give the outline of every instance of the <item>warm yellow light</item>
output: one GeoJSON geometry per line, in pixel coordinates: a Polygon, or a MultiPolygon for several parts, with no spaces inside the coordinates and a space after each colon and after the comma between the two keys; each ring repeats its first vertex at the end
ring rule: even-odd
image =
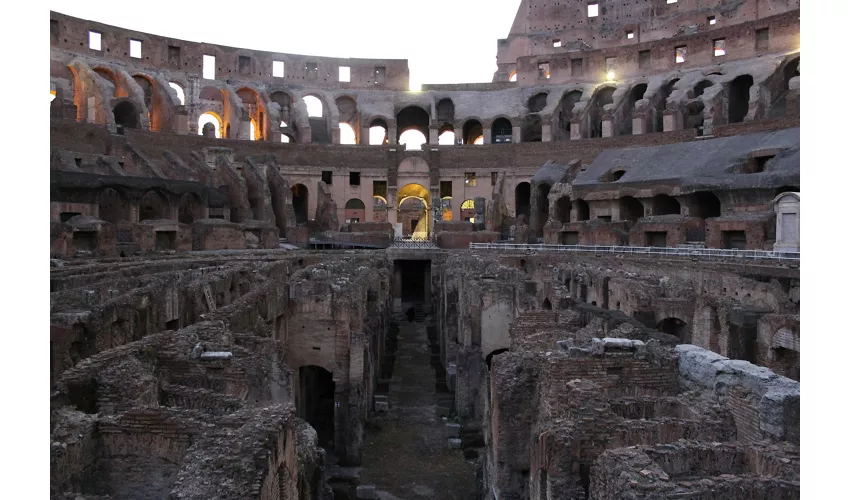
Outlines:
{"type": "Polygon", "coordinates": [[[615,73],[613,70],[609,70],[611,71],[608,71],[606,76],[608,81],[613,81],[615,78],[615,73]]]}

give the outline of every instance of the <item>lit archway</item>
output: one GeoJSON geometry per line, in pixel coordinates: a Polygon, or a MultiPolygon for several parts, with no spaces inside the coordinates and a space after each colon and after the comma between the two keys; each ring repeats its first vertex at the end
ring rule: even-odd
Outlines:
{"type": "MultiPolygon", "coordinates": [[[[398,139],[399,144],[402,144],[402,135],[411,130],[415,130],[419,132],[424,139],[422,143],[427,142],[429,132],[430,120],[430,114],[422,108],[417,106],[408,106],[401,110],[396,116],[397,130],[399,134],[398,139]]],[[[416,143],[421,138],[416,135],[416,143]]],[[[412,145],[413,141],[408,139],[412,145]]],[[[408,137],[412,136],[408,133],[408,137]]]]}
{"type": "Polygon", "coordinates": [[[365,204],[360,199],[354,198],[348,201],[345,205],[345,211],[344,215],[346,223],[354,223],[365,222],[365,204]]]}
{"type": "Polygon", "coordinates": [[[475,209],[474,200],[468,199],[463,202],[461,206],[461,220],[473,223],[475,222],[475,209]]]}
{"type": "Polygon", "coordinates": [[[221,132],[222,120],[216,113],[210,112],[205,112],[199,117],[198,124],[198,135],[211,136],[217,138],[221,138],[221,132]],[[212,126],[210,128],[206,125],[212,126]]]}
{"type": "Polygon", "coordinates": [[[427,143],[427,139],[423,133],[416,129],[410,129],[401,133],[399,137],[399,145],[405,145],[407,150],[421,150],[423,144],[427,143]]]}
{"type": "Polygon", "coordinates": [[[369,145],[383,145],[388,143],[388,127],[386,121],[380,118],[376,118],[370,123],[369,136],[369,145]]]}
{"type": "Polygon", "coordinates": [[[373,215],[372,222],[388,222],[388,207],[387,200],[383,197],[379,195],[373,195],[373,215]]]}
{"type": "Polygon", "coordinates": [[[508,79],[509,82],[516,82],[517,80],[517,72],[514,70],[509,74],[508,79]]]}
{"type": "Polygon", "coordinates": [[[405,236],[410,236],[416,239],[424,239],[428,237],[430,233],[430,194],[428,189],[418,184],[407,184],[398,191],[398,220],[402,225],[402,231],[405,236]]]}
{"type": "Polygon", "coordinates": [[[303,98],[307,108],[308,117],[313,118],[320,118],[324,116],[323,111],[323,106],[322,101],[318,98],[312,95],[308,95],[303,98]]]}
{"type": "Polygon", "coordinates": [[[174,82],[169,82],[169,86],[176,92],[178,100],[181,105],[185,105],[185,93],[183,87],[178,84],[174,82]]]}
{"type": "Polygon", "coordinates": [[[479,121],[473,119],[464,123],[463,130],[463,144],[483,144],[483,127],[479,121]]]}
{"type": "Polygon", "coordinates": [[[347,123],[339,123],[340,133],[340,144],[345,145],[353,145],[357,144],[356,134],[353,128],[347,123]]]}

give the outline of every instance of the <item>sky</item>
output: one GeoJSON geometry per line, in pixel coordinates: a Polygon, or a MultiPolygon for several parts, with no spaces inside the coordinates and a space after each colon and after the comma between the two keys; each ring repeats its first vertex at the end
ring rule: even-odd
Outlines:
{"type": "Polygon", "coordinates": [[[148,1],[135,3],[96,0],[81,2],[52,0],[47,4],[51,10],[75,17],[172,38],[252,49],[321,56],[400,59],[409,59],[411,89],[423,83],[463,83],[490,82],[496,69],[497,39],[507,36],[521,0],[367,0],[356,2],[337,0],[322,0],[263,2],[148,1]],[[135,4],[142,8],[127,8],[135,4]]]}

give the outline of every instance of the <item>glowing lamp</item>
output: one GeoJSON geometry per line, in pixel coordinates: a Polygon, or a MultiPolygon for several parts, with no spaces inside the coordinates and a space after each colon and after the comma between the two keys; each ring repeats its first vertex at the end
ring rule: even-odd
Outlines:
{"type": "Polygon", "coordinates": [[[607,73],[607,80],[609,81],[613,81],[615,78],[615,73],[613,70],[609,70],[607,73]]]}

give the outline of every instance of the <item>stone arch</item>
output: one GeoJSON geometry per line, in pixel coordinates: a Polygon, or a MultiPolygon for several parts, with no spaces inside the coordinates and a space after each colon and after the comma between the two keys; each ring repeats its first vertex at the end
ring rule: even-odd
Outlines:
{"type": "Polygon", "coordinates": [[[270,101],[278,104],[280,108],[280,118],[283,123],[290,127],[294,127],[295,125],[291,115],[292,109],[292,104],[293,100],[290,94],[281,90],[276,90],[269,94],[270,101]]]}
{"type": "Polygon", "coordinates": [[[111,84],[112,84],[113,88],[113,97],[115,98],[126,97],[126,92],[122,90],[120,86],[118,85],[116,76],[114,72],[110,69],[105,67],[95,67],[91,69],[95,73],[100,77],[111,84]]]}
{"type": "Polygon", "coordinates": [[[414,183],[408,183],[398,190],[397,199],[398,219],[402,224],[403,234],[410,235],[415,238],[427,238],[430,233],[430,211],[431,203],[429,190],[420,184],[414,183]]]}
{"type": "Polygon", "coordinates": [[[264,140],[267,135],[267,111],[262,98],[258,92],[252,88],[248,87],[241,87],[236,91],[236,95],[240,100],[251,121],[254,125],[254,137],[250,140],[264,140]]]}
{"type": "Polygon", "coordinates": [[[453,102],[450,98],[443,98],[438,101],[437,106],[437,116],[438,128],[442,130],[447,125],[451,126],[454,122],[455,116],[455,110],[453,102]]]}
{"type": "Polygon", "coordinates": [[[728,123],[739,123],[744,121],[749,111],[750,90],[754,83],[753,77],[747,74],[738,76],[729,83],[728,92],[728,107],[727,109],[728,123]]]}
{"type": "Polygon", "coordinates": [[[692,198],[693,200],[690,215],[694,217],[706,218],[719,217],[722,212],[721,203],[718,197],[710,191],[699,191],[692,194],[692,198]]]}
{"type": "Polygon", "coordinates": [[[485,360],[487,366],[488,372],[492,367],[492,361],[494,357],[498,355],[509,351],[509,348],[499,348],[492,351],[486,355],[485,360]]]}
{"type": "Polygon", "coordinates": [[[344,216],[346,223],[351,223],[366,222],[365,205],[360,199],[352,198],[346,202],[344,216]]]}
{"type": "Polygon", "coordinates": [[[525,116],[521,125],[521,142],[542,142],[542,119],[539,114],[530,113],[525,116]]]}
{"type": "Polygon", "coordinates": [[[388,131],[389,129],[387,121],[384,117],[373,117],[370,123],[369,142],[370,145],[383,145],[388,143],[389,141],[388,131]]]}
{"type": "Polygon", "coordinates": [[[141,197],[139,204],[139,221],[149,220],[168,219],[170,206],[166,197],[155,190],[149,190],[141,197]]]}
{"type": "Polygon", "coordinates": [[[589,121],[588,136],[593,138],[602,136],[602,125],[604,113],[604,106],[613,103],[613,96],[616,88],[612,86],[600,86],[593,95],[587,116],[589,121]]]}
{"type": "Polygon", "coordinates": [[[129,220],[129,205],[126,199],[119,192],[112,188],[107,188],[102,191],[98,197],[98,218],[105,221],[115,224],[120,222],[129,220]]]}
{"type": "Polygon", "coordinates": [[[541,111],[546,107],[548,98],[548,92],[539,92],[530,97],[527,102],[527,107],[530,113],[537,113],[541,111]]]}
{"type": "Polygon", "coordinates": [[[588,203],[584,200],[580,199],[575,199],[576,222],[588,221],[590,218],[590,211],[588,203]]]}
{"type": "Polygon", "coordinates": [[[690,343],[690,333],[686,322],[676,317],[666,317],[657,323],[656,327],[658,331],[675,336],[683,343],[690,343]]]}
{"type": "Polygon", "coordinates": [[[463,142],[464,145],[477,144],[483,144],[483,127],[480,121],[476,119],[469,119],[464,123],[462,132],[463,142]]]}
{"type": "Polygon", "coordinates": [[[659,194],[653,197],[653,209],[652,214],[653,216],[666,215],[681,215],[681,205],[674,197],[664,194],[659,194]]]}
{"type": "Polygon", "coordinates": [[[583,94],[581,90],[572,90],[565,93],[561,99],[559,105],[557,114],[559,127],[562,133],[562,138],[569,141],[571,134],[571,122],[573,118],[573,111],[576,103],[580,101],[583,94]]]}
{"type": "Polygon", "coordinates": [[[714,85],[714,83],[710,80],[705,79],[696,84],[693,88],[693,98],[697,98],[703,95],[706,89],[714,85]]]}
{"type": "Polygon", "coordinates": [[[556,202],[556,220],[562,224],[566,224],[570,223],[571,217],[572,204],[569,196],[563,196],[558,198],[556,202]]]}
{"type": "Polygon", "coordinates": [[[308,221],[309,207],[309,189],[304,185],[299,183],[292,186],[291,190],[292,192],[292,200],[293,210],[295,214],[296,224],[303,224],[308,221]]]}
{"type": "Polygon", "coordinates": [[[541,309],[543,310],[547,310],[551,311],[553,308],[551,303],[548,297],[546,298],[545,298],[541,305],[541,309]]]}
{"type": "Polygon", "coordinates": [[[639,219],[643,217],[645,212],[643,204],[638,200],[631,196],[625,196],[619,200],[619,214],[620,212],[619,220],[636,222],[639,219]]]}
{"type": "Polygon", "coordinates": [[[178,205],[178,222],[185,224],[191,224],[203,218],[203,203],[199,197],[194,193],[186,193],[181,196],[178,205]]]}
{"type": "Polygon", "coordinates": [[[373,211],[372,222],[388,222],[388,207],[387,200],[383,197],[379,195],[373,195],[373,211]]]}
{"type": "Polygon", "coordinates": [[[336,384],[332,373],[323,367],[314,365],[306,365],[298,367],[297,410],[298,416],[306,421],[316,430],[319,445],[325,448],[333,450],[335,446],[334,432],[335,424],[335,398],[336,384]]]}
{"type": "Polygon", "coordinates": [[[466,199],[461,205],[461,211],[460,220],[465,221],[474,222],[475,216],[475,211],[474,200],[470,199],[466,199]]]}
{"type": "Polygon", "coordinates": [[[401,143],[402,134],[411,130],[415,130],[421,133],[427,143],[429,135],[430,117],[429,113],[421,107],[415,105],[411,105],[404,108],[399,111],[396,116],[397,130],[397,141],[401,143]]]}
{"type": "Polygon", "coordinates": [[[632,120],[634,116],[635,106],[638,101],[644,98],[648,88],[647,83],[640,83],[634,86],[633,86],[629,93],[628,99],[623,110],[623,114],[620,125],[620,135],[632,135],[633,131],[633,127],[632,120]]]}
{"type": "Polygon", "coordinates": [[[139,115],[139,111],[134,103],[127,99],[121,99],[113,108],[113,115],[118,133],[123,134],[125,129],[138,129],[140,124],[139,115]]]}
{"type": "Polygon", "coordinates": [[[519,182],[515,188],[515,202],[514,206],[515,210],[515,217],[518,217],[523,214],[526,218],[530,218],[531,206],[531,184],[528,182],[519,182]]]}
{"type": "Polygon", "coordinates": [[[510,120],[504,117],[499,117],[494,120],[491,129],[491,143],[495,144],[504,143],[509,143],[513,142],[512,134],[513,130],[510,120]]]}
{"type": "Polygon", "coordinates": [[[653,116],[653,124],[652,128],[653,132],[663,132],[664,128],[663,121],[664,113],[667,107],[667,101],[673,91],[675,85],[681,79],[677,78],[673,78],[661,86],[655,101],[653,116]]]}
{"type": "Polygon", "coordinates": [[[205,100],[219,102],[223,102],[224,98],[221,90],[215,87],[211,86],[207,86],[202,88],[199,94],[199,100],[205,100]]]}
{"type": "Polygon", "coordinates": [[[199,116],[198,123],[198,134],[207,137],[221,138],[223,134],[222,126],[223,122],[221,118],[217,113],[210,111],[206,111],[199,116]]]}
{"type": "Polygon", "coordinates": [[[342,128],[342,124],[348,124],[354,133],[354,144],[361,144],[360,131],[361,126],[360,121],[360,114],[355,99],[348,96],[341,96],[334,101],[338,111],[338,120],[340,124],[340,128],[342,128]]]}

